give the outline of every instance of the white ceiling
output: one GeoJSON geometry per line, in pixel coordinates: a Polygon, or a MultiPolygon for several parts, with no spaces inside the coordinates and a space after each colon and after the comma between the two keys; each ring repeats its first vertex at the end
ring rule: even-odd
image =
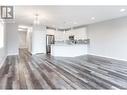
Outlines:
{"type": "Polygon", "coordinates": [[[16,21],[18,24],[25,25],[29,25],[33,24],[34,20],[34,17],[36,13],[39,14],[39,19],[41,24],[44,25],[50,26],[58,28],[67,28],[75,26],[85,25],[102,21],[108,20],[125,16],[127,16],[127,10],[127,6],[15,6],[15,11],[16,21]],[[126,11],[124,12],[120,12],[120,9],[122,8],[126,9],[126,11]],[[95,19],[93,20],[91,20],[91,17],[95,17],[95,19]]]}

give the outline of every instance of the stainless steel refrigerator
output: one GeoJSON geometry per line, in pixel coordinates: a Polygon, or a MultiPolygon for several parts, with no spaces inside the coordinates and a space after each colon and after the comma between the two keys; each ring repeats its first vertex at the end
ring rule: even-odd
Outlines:
{"type": "Polygon", "coordinates": [[[55,39],[54,35],[46,35],[46,53],[49,54],[51,53],[51,45],[55,43],[55,39]]]}

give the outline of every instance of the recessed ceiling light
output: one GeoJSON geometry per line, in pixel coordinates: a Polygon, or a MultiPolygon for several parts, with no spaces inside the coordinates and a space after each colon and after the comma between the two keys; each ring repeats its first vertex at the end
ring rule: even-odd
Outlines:
{"type": "Polygon", "coordinates": [[[95,18],[96,17],[91,17],[91,20],[94,20],[95,18]]]}
{"type": "Polygon", "coordinates": [[[123,8],[119,10],[121,11],[119,12],[123,12],[127,10],[123,8]]]}

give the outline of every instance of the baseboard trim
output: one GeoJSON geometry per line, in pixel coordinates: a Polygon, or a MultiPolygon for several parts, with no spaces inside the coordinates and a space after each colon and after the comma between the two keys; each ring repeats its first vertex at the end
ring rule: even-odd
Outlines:
{"type": "Polygon", "coordinates": [[[106,56],[100,55],[89,53],[86,55],[91,55],[95,56],[102,57],[114,60],[123,61],[127,62],[127,60],[125,59],[121,59],[113,57],[106,56]]]}

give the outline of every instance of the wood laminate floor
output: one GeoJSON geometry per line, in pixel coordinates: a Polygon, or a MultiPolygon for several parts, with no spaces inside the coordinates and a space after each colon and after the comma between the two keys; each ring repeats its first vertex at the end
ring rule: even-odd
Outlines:
{"type": "Polygon", "coordinates": [[[110,59],[103,58],[89,55],[72,58],[67,58],[53,57],[48,55],[40,54],[35,55],[31,56],[27,51],[28,50],[20,50],[19,55],[20,56],[8,56],[5,62],[0,69],[0,89],[127,89],[127,62],[118,61],[110,59]]]}

